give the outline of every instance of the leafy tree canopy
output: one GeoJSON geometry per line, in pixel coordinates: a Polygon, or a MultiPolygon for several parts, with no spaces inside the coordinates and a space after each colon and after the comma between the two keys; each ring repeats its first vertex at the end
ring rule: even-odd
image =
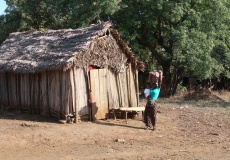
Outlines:
{"type": "Polygon", "coordinates": [[[194,76],[198,79],[202,80],[207,78],[223,76],[230,78],[230,20],[230,1],[228,0],[139,0],[100,0],[102,1],[91,0],[6,0],[8,7],[5,15],[0,16],[0,43],[4,40],[9,33],[17,31],[50,29],[71,28],[77,28],[82,26],[86,26],[92,23],[96,23],[100,19],[106,20],[111,19],[115,27],[130,46],[136,55],[147,64],[147,70],[159,68],[163,69],[164,75],[165,87],[164,91],[169,95],[173,94],[184,76],[194,76]]]}
{"type": "MultiPolygon", "coordinates": [[[[222,0],[218,1],[212,0],[157,0],[153,1],[147,0],[134,0],[130,1],[122,1],[122,8],[114,16],[119,29],[127,41],[134,45],[140,45],[147,48],[151,52],[154,59],[156,59],[158,64],[163,68],[165,76],[165,81],[169,84],[166,86],[167,94],[171,94],[175,93],[177,85],[182,79],[186,75],[196,76],[200,80],[214,76],[219,77],[221,73],[228,77],[230,72],[229,67],[229,16],[230,18],[229,6],[230,2],[227,0],[222,0]]],[[[140,56],[143,53],[139,53],[140,56]]]]}

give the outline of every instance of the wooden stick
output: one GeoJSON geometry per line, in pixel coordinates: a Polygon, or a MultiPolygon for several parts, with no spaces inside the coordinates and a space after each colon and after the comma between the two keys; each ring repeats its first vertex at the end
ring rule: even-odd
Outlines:
{"type": "Polygon", "coordinates": [[[138,76],[138,72],[139,71],[135,70],[136,74],[136,88],[137,102],[137,106],[139,106],[139,89],[138,76]]]}
{"type": "Polygon", "coordinates": [[[89,121],[92,121],[92,115],[91,106],[92,108],[90,100],[91,96],[91,91],[90,80],[88,72],[89,72],[88,69],[88,63],[85,71],[87,78],[87,85],[88,89],[87,87],[88,93],[88,97],[89,111],[89,121]]]}
{"type": "Polygon", "coordinates": [[[131,102],[131,92],[132,94],[131,90],[132,91],[131,87],[132,89],[131,82],[131,63],[129,63],[129,105],[130,107],[132,103],[131,102]]]}
{"type": "Polygon", "coordinates": [[[126,123],[128,123],[127,120],[127,113],[129,112],[125,111],[125,119],[126,123]]]}

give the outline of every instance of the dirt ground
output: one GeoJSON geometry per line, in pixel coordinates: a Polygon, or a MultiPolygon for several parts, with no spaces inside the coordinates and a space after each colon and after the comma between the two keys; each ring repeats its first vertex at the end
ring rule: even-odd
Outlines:
{"type": "MultiPolygon", "coordinates": [[[[135,160],[230,160],[230,101],[213,100],[201,101],[184,101],[176,99],[159,99],[159,105],[157,117],[157,130],[153,131],[149,130],[145,131],[143,122],[141,120],[141,115],[133,119],[128,119],[127,125],[124,119],[115,119],[100,120],[92,122],[86,121],[82,121],[78,124],[61,124],[55,119],[47,119],[37,116],[33,116],[14,111],[8,112],[0,112],[0,159],[5,160],[45,160],[49,159],[62,160],[126,160],[130,159],[135,160]]],[[[145,103],[143,99],[141,104],[145,103]]]]}

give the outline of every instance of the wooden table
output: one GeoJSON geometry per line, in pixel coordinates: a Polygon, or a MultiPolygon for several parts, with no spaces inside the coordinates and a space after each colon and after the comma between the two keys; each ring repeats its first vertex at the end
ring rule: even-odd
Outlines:
{"type": "Polygon", "coordinates": [[[122,107],[124,108],[114,109],[110,110],[113,111],[114,117],[115,120],[116,118],[116,111],[121,111],[125,112],[125,120],[127,124],[127,113],[130,112],[134,111],[138,112],[142,112],[142,117],[143,115],[143,113],[145,109],[145,107],[122,107]]]}

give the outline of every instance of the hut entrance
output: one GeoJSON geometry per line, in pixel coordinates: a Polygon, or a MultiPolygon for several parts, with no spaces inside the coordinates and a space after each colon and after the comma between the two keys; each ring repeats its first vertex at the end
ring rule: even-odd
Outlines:
{"type": "Polygon", "coordinates": [[[104,119],[107,117],[108,113],[108,106],[107,87],[107,80],[106,75],[107,73],[107,69],[94,69],[90,70],[90,77],[91,95],[91,100],[92,114],[92,118],[93,120],[100,119],[104,119]]]}

